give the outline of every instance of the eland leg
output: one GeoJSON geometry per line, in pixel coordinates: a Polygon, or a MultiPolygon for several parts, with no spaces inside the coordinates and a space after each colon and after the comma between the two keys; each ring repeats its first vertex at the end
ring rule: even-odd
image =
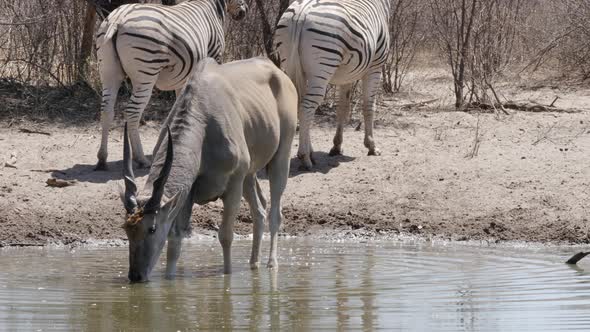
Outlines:
{"type": "Polygon", "coordinates": [[[257,269],[259,266],[259,260],[261,248],[261,240],[264,232],[265,208],[264,201],[260,199],[262,194],[260,191],[260,187],[257,179],[256,174],[250,174],[246,176],[243,189],[244,191],[243,195],[249,206],[251,215],[253,222],[253,239],[251,256],[250,261],[250,265],[252,269],[257,269]]]}
{"type": "Polygon", "coordinates": [[[364,144],[367,149],[368,147],[368,155],[373,156],[377,156],[381,154],[380,150],[376,146],[373,136],[374,122],[374,114],[376,106],[376,97],[379,90],[381,79],[381,70],[376,70],[366,75],[363,79],[363,113],[365,129],[365,133],[364,144]]]}
{"type": "Polygon", "coordinates": [[[287,184],[289,172],[290,160],[290,147],[285,147],[283,141],[277,152],[268,166],[268,173],[270,185],[271,198],[270,201],[270,211],[269,215],[271,239],[269,260],[267,266],[269,268],[274,268],[278,267],[278,262],[277,258],[278,254],[278,233],[280,228],[282,216],[281,205],[281,198],[287,184]]]}
{"type": "Polygon", "coordinates": [[[218,238],[223,250],[224,270],[224,274],[231,274],[231,247],[233,240],[233,226],[239,210],[241,197],[242,197],[244,179],[243,174],[241,177],[236,174],[229,182],[225,192],[222,198],[224,208],[223,211],[222,221],[218,233],[218,238]]]}
{"type": "Polygon", "coordinates": [[[176,269],[178,260],[180,256],[182,244],[182,236],[176,235],[168,237],[167,252],[167,260],[165,277],[168,279],[174,279],[176,274],[176,269]]]}
{"type": "Polygon", "coordinates": [[[333,139],[333,146],[329,153],[330,156],[342,155],[343,132],[345,124],[349,118],[350,112],[350,107],[352,88],[352,84],[347,84],[339,86],[338,96],[337,115],[337,127],[335,135],[333,139]]]}
{"type": "Polygon", "coordinates": [[[181,252],[182,242],[188,228],[189,228],[193,203],[192,199],[189,197],[176,216],[174,220],[173,225],[168,234],[167,247],[167,260],[165,277],[168,279],[175,279],[177,263],[181,252]]]}

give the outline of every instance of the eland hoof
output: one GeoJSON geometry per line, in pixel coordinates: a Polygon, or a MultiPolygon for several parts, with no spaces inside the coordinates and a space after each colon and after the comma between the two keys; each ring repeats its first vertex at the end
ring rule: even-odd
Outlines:
{"type": "Polygon", "coordinates": [[[267,268],[270,269],[274,269],[278,268],[278,263],[276,259],[274,260],[273,261],[272,259],[268,261],[267,268]]]}
{"type": "Polygon", "coordinates": [[[368,155],[369,156],[379,156],[381,155],[381,151],[377,148],[372,149],[374,150],[369,150],[368,155]]]}

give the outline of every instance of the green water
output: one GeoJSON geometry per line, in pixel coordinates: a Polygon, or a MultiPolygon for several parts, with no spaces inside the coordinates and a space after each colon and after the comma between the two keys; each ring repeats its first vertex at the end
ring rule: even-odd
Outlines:
{"type": "Polygon", "coordinates": [[[201,329],[220,330],[295,330],[299,331],[340,330],[488,331],[590,330],[590,275],[583,267],[575,269],[562,263],[573,249],[487,248],[472,246],[413,244],[381,241],[364,243],[352,242],[332,242],[307,239],[281,239],[278,271],[248,269],[250,241],[241,239],[234,244],[234,275],[221,275],[221,248],[215,240],[192,240],[185,246],[179,265],[179,276],[174,282],[162,279],[163,266],[157,267],[150,283],[129,285],[126,280],[127,266],[127,247],[63,249],[18,249],[0,250],[0,331],[74,330],[99,331],[189,331],[201,329]]]}

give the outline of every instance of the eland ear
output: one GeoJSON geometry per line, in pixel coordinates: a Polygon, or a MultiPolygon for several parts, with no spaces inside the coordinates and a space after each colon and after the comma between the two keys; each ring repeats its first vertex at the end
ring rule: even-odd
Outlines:
{"type": "Polygon", "coordinates": [[[153,189],[151,198],[149,199],[144,208],[144,210],[152,212],[158,210],[160,206],[161,201],[164,194],[164,186],[167,180],[170,173],[172,167],[173,157],[173,141],[170,128],[168,125],[167,130],[167,147],[165,161],[163,166],[157,179],[153,183],[153,189]]]}

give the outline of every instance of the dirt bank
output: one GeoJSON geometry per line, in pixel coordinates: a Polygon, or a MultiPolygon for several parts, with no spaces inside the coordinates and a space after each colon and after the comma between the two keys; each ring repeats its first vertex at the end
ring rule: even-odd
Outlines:
{"type": "MultiPolygon", "coordinates": [[[[575,243],[590,243],[588,204],[590,200],[590,112],[590,94],[586,88],[573,91],[560,91],[562,105],[582,110],[574,113],[541,113],[515,112],[499,119],[493,114],[444,111],[437,103],[426,108],[399,109],[398,105],[417,100],[429,100],[433,95],[410,94],[402,99],[382,99],[375,137],[384,155],[369,158],[362,144],[363,133],[354,131],[355,120],[345,134],[344,157],[327,157],[334,131],[331,113],[319,117],[312,134],[318,164],[315,173],[298,172],[298,161],[293,159],[290,180],[284,198],[284,232],[297,235],[347,230],[368,235],[380,233],[408,233],[461,240],[474,239],[548,241],[575,243]]],[[[114,129],[111,136],[108,173],[92,171],[99,142],[97,124],[66,126],[49,122],[11,121],[5,118],[0,123],[0,246],[42,244],[51,241],[75,242],[89,238],[110,239],[125,238],[121,226],[124,212],[117,193],[121,177],[122,133],[120,127],[114,129]],[[46,182],[50,177],[76,181],[73,185],[62,188],[48,187],[46,182]],[[23,128],[46,132],[51,135],[20,132],[23,128]]],[[[220,220],[221,204],[217,202],[207,206],[194,208],[193,221],[195,232],[212,228],[220,220]]],[[[148,152],[155,142],[159,122],[149,121],[140,131],[148,152]]],[[[249,233],[252,225],[244,207],[235,230],[239,233],[249,233]]],[[[542,90],[546,88],[528,90],[529,96],[539,94],[537,101],[546,95],[549,102],[554,98],[542,90]]],[[[145,172],[138,171],[141,184],[145,172]]]]}

